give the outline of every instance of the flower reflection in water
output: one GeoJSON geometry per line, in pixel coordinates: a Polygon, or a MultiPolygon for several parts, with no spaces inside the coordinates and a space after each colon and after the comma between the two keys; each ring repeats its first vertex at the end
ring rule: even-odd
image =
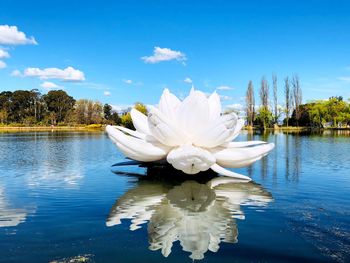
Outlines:
{"type": "Polygon", "coordinates": [[[260,185],[252,182],[244,183],[231,178],[216,177],[202,184],[196,181],[185,181],[175,186],[167,182],[155,180],[140,179],[136,187],[128,191],[120,198],[116,202],[112,208],[106,223],[109,227],[120,224],[122,219],[131,219],[130,231],[136,230],[148,221],[149,250],[160,250],[166,258],[171,252],[172,246],[175,241],[179,241],[183,250],[191,253],[190,258],[197,260],[202,259],[207,251],[217,252],[221,242],[234,243],[238,242],[238,232],[236,219],[245,219],[241,206],[246,205],[256,207],[264,207],[273,200],[271,194],[263,189],[260,185]]]}

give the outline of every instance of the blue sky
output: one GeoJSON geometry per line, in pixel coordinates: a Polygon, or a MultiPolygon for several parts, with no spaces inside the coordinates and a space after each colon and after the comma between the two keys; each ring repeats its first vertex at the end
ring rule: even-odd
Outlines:
{"type": "Polygon", "coordinates": [[[90,98],[117,105],[129,105],[137,101],[152,104],[156,104],[163,89],[167,87],[180,96],[186,95],[192,84],[197,88],[206,92],[211,92],[222,86],[231,88],[217,91],[222,95],[224,105],[242,104],[248,81],[253,80],[257,98],[260,80],[263,75],[271,82],[271,73],[278,76],[280,97],[284,97],[282,79],[297,72],[300,77],[304,100],[328,98],[333,95],[340,95],[350,99],[350,4],[346,1],[62,1],[29,1],[1,0],[0,23],[25,34],[25,39],[20,43],[5,41],[0,29],[0,49],[9,54],[0,56],[3,65],[0,71],[0,91],[7,90],[40,88],[44,93],[54,85],[61,87],[76,98],[90,98]],[[159,61],[159,57],[153,57],[156,46],[166,61],[159,61]],[[68,67],[73,68],[74,76],[67,77],[68,71],[62,71],[68,67]],[[44,70],[48,68],[57,68],[55,72],[44,70]],[[186,78],[192,79],[192,83],[185,83],[186,78]]]}

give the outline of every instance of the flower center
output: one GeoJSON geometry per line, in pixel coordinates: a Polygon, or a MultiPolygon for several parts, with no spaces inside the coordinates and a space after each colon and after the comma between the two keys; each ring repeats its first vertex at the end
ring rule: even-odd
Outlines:
{"type": "Polygon", "coordinates": [[[195,174],[201,171],[205,171],[209,169],[216,161],[215,157],[208,151],[201,148],[190,145],[184,145],[170,151],[167,157],[167,161],[175,168],[184,172],[188,174],[195,174]]]}

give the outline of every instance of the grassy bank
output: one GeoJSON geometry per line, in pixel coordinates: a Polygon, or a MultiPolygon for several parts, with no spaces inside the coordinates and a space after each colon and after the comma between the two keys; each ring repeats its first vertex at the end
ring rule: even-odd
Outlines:
{"type": "MultiPolygon", "coordinates": [[[[346,131],[350,130],[350,128],[346,127],[342,128],[335,127],[319,128],[315,128],[303,126],[298,126],[300,127],[294,126],[287,126],[289,127],[283,126],[274,126],[276,127],[267,128],[264,130],[271,131],[277,131],[294,132],[313,131],[318,130],[322,131],[327,130],[342,130],[346,131]]],[[[246,130],[261,130],[260,127],[256,127],[246,126],[243,128],[246,130]]]]}
{"type": "Polygon", "coordinates": [[[18,126],[4,125],[0,125],[0,132],[17,132],[38,131],[102,131],[106,128],[105,127],[104,125],[96,124],[91,125],[68,126],[18,126]]]}

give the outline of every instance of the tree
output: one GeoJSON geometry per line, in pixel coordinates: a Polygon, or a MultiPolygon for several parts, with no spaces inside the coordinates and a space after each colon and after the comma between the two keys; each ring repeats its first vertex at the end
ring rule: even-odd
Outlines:
{"type": "Polygon", "coordinates": [[[136,102],[134,106],[135,109],[146,115],[148,114],[147,108],[146,107],[143,103],[137,102],[136,102]]]}
{"type": "Polygon", "coordinates": [[[31,111],[30,115],[35,118],[34,119],[35,121],[33,122],[37,122],[43,119],[45,110],[45,103],[42,98],[42,96],[38,89],[32,89],[30,92],[31,96],[30,97],[30,111],[31,111]]]}
{"type": "Polygon", "coordinates": [[[12,92],[8,91],[5,91],[0,93],[0,120],[2,124],[4,124],[8,122],[10,110],[11,108],[11,102],[12,92]]]}
{"type": "Polygon", "coordinates": [[[85,99],[81,99],[76,102],[75,106],[75,110],[76,118],[77,122],[81,124],[98,124],[102,123],[103,117],[103,108],[102,104],[98,101],[87,100],[85,99]]]}
{"type": "Polygon", "coordinates": [[[3,124],[7,123],[8,118],[8,114],[6,110],[5,109],[1,109],[0,112],[0,120],[1,124],[3,124]]]}
{"type": "Polygon", "coordinates": [[[267,81],[265,77],[263,77],[261,81],[260,95],[261,103],[259,110],[259,119],[263,128],[266,129],[267,127],[270,123],[272,114],[269,109],[268,97],[269,91],[269,86],[267,81]]]}
{"type": "Polygon", "coordinates": [[[96,100],[93,104],[92,108],[91,121],[90,123],[99,124],[101,124],[103,120],[103,107],[101,102],[97,101],[96,100]]]}
{"type": "Polygon", "coordinates": [[[111,123],[117,125],[121,124],[121,120],[117,112],[113,112],[110,118],[111,123]]]}
{"type": "Polygon", "coordinates": [[[120,118],[120,119],[122,126],[126,127],[127,128],[135,130],[135,128],[133,124],[130,112],[125,112],[127,113],[122,114],[120,118]]]}
{"type": "Polygon", "coordinates": [[[246,112],[248,125],[253,126],[254,117],[255,111],[255,102],[254,93],[254,89],[252,81],[249,81],[247,90],[246,95],[246,112]]]}
{"type": "Polygon", "coordinates": [[[273,86],[273,97],[274,113],[274,123],[277,124],[278,122],[279,113],[278,112],[278,102],[277,85],[277,76],[273,74],[272,76],[273,86]]]}
{"type": "Polygon", "coordinates": [[[9,91],[5,91],[0,93],[0,109],[3,109],[7,111],[7,113],[10,109],[11,100],[12,96],[13,93],[9,91]]]}
{"type": "Polygon", "coordinates": [[[263,77],[261,81],[260,96],[261,102],[261,106],[267,109],[268,109],[268,100],[269,90],[269,86],[267,81],[265,77],[263,77]]]}
{"type": "Polygon", "coordinates": [[[341,123],[345,121],[346,117],[345,118],[346,115],[340,113],[345,113],[347,105],[346,102],[344,102],[342,97],[340,96],[338,97],[330,97],[328,101],[326,102],[326,106],[328,110],[328,113],[330,117],[330,120],[331,122],[332,120],[334,128],[335,126],[336,128],[339,121],[341,123]]]}
{"type": "Polygon", "coordinates": [[[106,103],[103,108],[104,117],[106,120],[110,120],[112,115],[112,106],[106,103]]]}
{"type": "Polygon", "coordinates": [[[12,121],[17,122],[21,122],[28,116],[30,116],[31,106],[31,95],[30,91],[24,90],[17,90],[12,93],[10,106],[10,117],[12,121]]]}
{"type": "Polygon", "coordinates": [[[75,99],[67,94],[65,91],[61,90],[51,90],[45,95],[44,96],[44,101],[46,102],[49,113],[50,111],[50,116],[53,123],[53,124],[57,122],[61,122],[65,119],[67,112],[73,109],[75,103],[75,99]],[[55,116],[55,119],[53,119],[53,116],[55,116]]]}
{"type": "Polygon", "coordinates": [[[289,79],[287,76],[285,79],[285,106],[286,124],[287,128],[289,124],[289,118],[291,110],[291,97],[290,88],[289,79]]]}
{"type": "Polygon", "coordinates": [[[260,107],[258,111],[257,120],[259,122],[263,129],[265,129],[269,126],[270,126],[273,120],[273,115],[271,111],[267,108],[263,107],[260,107]]]}
{"type": "MultiPolygon", "coordinates": [[[[121,124],[126,127],[130,129],[134,129],[135,131],[135,128],[133,124],[131,116],[130,111],[129,111],[125,113],[120,117],[121,124]]],[[[135,109],[146,115],[148,114],[147,109],[145,105],[139,102],[136,102],[134,106],[135,109]]]]}
{"type": "Polygon", "coordinates": [[[296,75],[294,75],[292,79],[293,95],[293,101],[295,109],[295,113],[296,123],[298,127],[299,125],[299,120],[301,115],[300,106],[302,103],[302,92],[300,86],[299,77],[296,75]]]}

